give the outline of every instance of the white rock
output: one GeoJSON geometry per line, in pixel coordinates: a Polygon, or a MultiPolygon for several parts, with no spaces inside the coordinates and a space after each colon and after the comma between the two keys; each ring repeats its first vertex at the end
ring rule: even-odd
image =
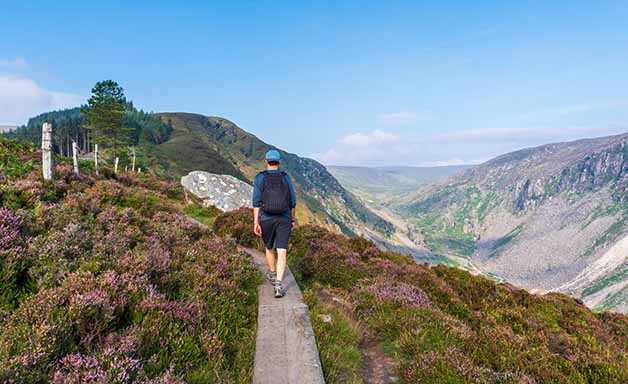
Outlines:
{"type": "Polygon", "coordinates": [[[181,185],[189,192],[202,200],[204,206],[214,206],[223,211],[229,211],[237,209],[241,207],[251,207],[251,203],[253,187],[250,185],[230,175],[219,175],[201,171],[192,171],[188,175],[181,178],[181,185]]]}

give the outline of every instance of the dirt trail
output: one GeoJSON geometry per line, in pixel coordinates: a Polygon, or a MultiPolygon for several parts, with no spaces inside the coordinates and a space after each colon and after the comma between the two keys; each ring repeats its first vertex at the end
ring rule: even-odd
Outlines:
{"type": "Polygon", "coordinates": [[[349,304],[334,296],[324,289],[318,289],[317,294],[318,298],[324,303],[340,310],[356,329],[360,329],[362,338],[359,347],[362,359],[361,375],[365,384],[388,384],[397,382],[398,380],[394,375],[394,362],[390,358],[386,356],[381,345],[376,338],[368,332],[362,324],[354,318],[349,304]]]}

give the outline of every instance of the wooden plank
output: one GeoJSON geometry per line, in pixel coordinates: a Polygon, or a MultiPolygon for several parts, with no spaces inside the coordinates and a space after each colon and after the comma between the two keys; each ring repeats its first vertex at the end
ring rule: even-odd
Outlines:
{"type": "MultiPolygon", "coordinates": [[[[267,281],[258,287],[259,301],[253,384],[324,384],[324,379],[314,333],[310,321],[308,307],[304,304],[302,294],[290,270],[287,269],[283,281],[286,294],[283,298],[274,298],[272,285],[267,281]]],[[[263,253],[250,249],[245,249],[263,271],[265,267],[265,257],[263,253]]]]}

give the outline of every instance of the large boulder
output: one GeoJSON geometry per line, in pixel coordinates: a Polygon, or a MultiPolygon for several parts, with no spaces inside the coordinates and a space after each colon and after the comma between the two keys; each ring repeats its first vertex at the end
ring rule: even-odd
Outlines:
{"type": "Polygon", "coordinates": [[[252,194],[253,190],[252,186],[230,175],[222,175],[214,174],[202,171],[192,171],[188,175],[181,178],[181,184],[184,188],[187,194],[191,194],[201,201],[204,206],[214,206],[223,211],[231,211],[243,207],[251,207],[252,194]]]}

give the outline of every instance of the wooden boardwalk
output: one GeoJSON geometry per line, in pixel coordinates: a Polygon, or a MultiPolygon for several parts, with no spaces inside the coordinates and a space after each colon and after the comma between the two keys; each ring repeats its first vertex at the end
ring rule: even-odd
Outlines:
{"type": "MultiPolygon", "coordinates": [[[[277,299],[273,297],[273,288],[267,280],[258,287],[259,300],[253,384],[324,384],[324,379],[316,342],[309,317],[308,308],[304,303],[302,294],[290,270],[287,269],[283,281],[286,294],[283,298],[277,299]]],[[[266,269],[265,255],[261,252],[250,249],[245,249],[252,257],[255,262],[262,270],[266,269]]]]}

